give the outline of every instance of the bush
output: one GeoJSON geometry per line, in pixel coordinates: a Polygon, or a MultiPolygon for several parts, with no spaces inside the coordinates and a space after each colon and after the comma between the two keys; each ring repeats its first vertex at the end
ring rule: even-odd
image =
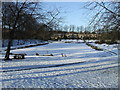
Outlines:
{"type": "Polygon", "coordinates": [[[101,44],[105,43],[105,40],[98,40],[100,41],[95,41],[96,44],[101,44]]]}
{"type": "Polygon", "coordinates": [[[98,41],[95,41],[96,44],[117,44],[117,42],[112,40],[102,40],[98,41]]]}
{"type": "Polygon", "coordinates": [[[72,41],[67,41],[64,43],[72,43],[72,41]]]}
{"type": "Polygon", "coordinates": [[[106,44],[117,44],[117,42],[115,41],[109,40],[111,41],[106,41],[106,44]]]}

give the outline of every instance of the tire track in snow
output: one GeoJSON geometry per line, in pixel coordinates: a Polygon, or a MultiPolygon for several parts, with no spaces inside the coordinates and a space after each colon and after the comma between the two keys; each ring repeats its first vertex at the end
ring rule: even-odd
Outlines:
{"type": "Polygon", "coordinates": [[[83,63],[85,62],[76,62],[78,63],[73,63],[61,64],[49,66],[37,67],[32,68],[20,69],[11,70],[1,71],[4,72],[10,72],[17,71],[28,70],[35,69],[44,68],[57,67],[69,65],[78,64],[83,63]]]}
{"type": "MultiPolygon", "coordinates": [[[[85,70],[86,69],[80,70],[75,70],[74,72],[74,70],[70,72],[69,70],[67,73],[67,71],[55,73],[55,74],[44,76],[39,77],[40,78],[49,78],[59,76],[69,75],[73,74],[82,73],[92,72],[100,70],[111,69],[112,68],[116,68],[120,67],[120,65],[118,66],[115,65],[111,66],[107,66],[100,68],[98,68],[94,69],[96,68],[85,70]]],[[[25,79],[29,79],[29,77],[25,76],[27,77],[24,77],[20,78],[20,77],[8,79],[2,79],[2,81],[6,81],[20,79],[18,80],[22,79],[21,80],[25,78],[25,79]]],[[[33,77],[30,78],[38,79],[38,77],[33,77]]]]}
{"type": "MultiPolygon", "coordinates": [[[[71,63],[59,64],[47,66],[34,67],[30,68],[25,68],[19,69],[9,70],[5,70],[1,72],[10,72],[17,71],[30,70],[35,69],[46,68],[59,67],[71,65],[82,64],[82,63],[87,64],[93,63],[97,62],[95,63],[100,63],[100,61],[85,61],[81,62],[77,62],[71,63]]],[[[100,65],[94,65],[90,67],[92,67],[103,66],[104,64],[100,65]]],[[[112,64],[116,64],[114,63],[109,63],[112,64]]],[[[87,66],[83,67],[86,68],[86,67],[87,66]]],[[[105,65],[106,65],[106,64],[105,63],[105,65]]]]}

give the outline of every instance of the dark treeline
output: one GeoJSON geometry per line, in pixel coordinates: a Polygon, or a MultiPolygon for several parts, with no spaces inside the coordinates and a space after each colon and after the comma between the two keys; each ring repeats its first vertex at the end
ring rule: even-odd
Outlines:
{"type": "MultiPolygon", "coordinates": [[[[101,29],[95,30],[91,28],[93,27],[88,27],[78,26],[80,27],[72,25],[75,28],[73,29],[72,30],[71,25],[66,25],[60,28],[55,28],[57,29],[51,28],[50,29],[47,25],[43,24],[44,25],[37,25],[37,29],[39,26],[39,29],[38,30],[34,29],[36,30],[32,29],[34,30],[16,30],[14,36],[13,40],[14,39],[32,39],[47,40],[52,40],[67,39],[92,39],[96,40],[94,39],[99,40],[120,40],[120,32],[116,31],[114,28],[110,30],[109,28],[109,30],[101,29]]],[[[10,30],[7,28],[6,28],[2,30],[3,32],[3,39],[9,39],[10,30]]]]}
{"type": "MultiPolygon", "coordinates": [[[[54,34],[51,32],[53,32],[51,28],[49,28],[45,25],[42,26],[41,25],[39,30],[24,30],[26,31],[22,30],[16,30],[14,33],[14,35],[13,39],[34,39],[45,40],[49,40],[50,39],[52,34],[54,34]],[[47,29],[47,30],[44,29],[48,28],[47,29]],[[42,27],[42,28],[41,29],[41,27],[42,27]]],[[[2,38],[5,39],[9,39],[10,30],[8,29],[2,29],[3,34],[2,32],[2,38]]]]}

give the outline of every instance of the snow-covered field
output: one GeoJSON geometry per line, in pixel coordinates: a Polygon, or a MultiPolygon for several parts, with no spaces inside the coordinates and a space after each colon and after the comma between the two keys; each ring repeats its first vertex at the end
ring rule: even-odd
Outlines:
{"type": "MultiPolygon", "coordinates": [[[[64,43],[64,41],[58,41],[60,42],[55,42],[42,46],[38,46],[29,48],[12,50],[11,52],[14,53],[26,53],[25,59],[21,60],[17,60],[13,59],[13,61],[0,61],[2,64],[2,71],[1,69],[2,77],[2,87],[5,88],[118,88],[118,51],[117,47],[113,44],[113,49],[116,54],[112,54],[108,52],[102,51],[97,51],[88,46],[84,43],[64,43]],[[53,54],[53,56],[44,56],[42,55],[47,55],[45,54],[53,54]],[[39,53],[39,56],[36,56],[36,53],[39,53]],[[62,54],[66,56],[62,58],[62,54]]],[[[107,45],[103,45],[103,47],[101,46],[103,48],[107,45]]],[[[112,47],[110,50],[112,51],[112,47]]]]}

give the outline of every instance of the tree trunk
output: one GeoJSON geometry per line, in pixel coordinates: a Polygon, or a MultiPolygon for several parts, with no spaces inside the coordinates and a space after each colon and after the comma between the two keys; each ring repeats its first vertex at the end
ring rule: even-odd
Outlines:
{"type": "MultiPolygon", "coordinates": [[[[9,34],[9,38],[7,48],[5,58],[5,60],[10,60],[10,53],[12,42],[14,34],[14,30],[15,29],[11,30],[9,34]]],[[[10,31],[10,26],[9,29],[10,31]]]]}
{"type": "Polygon", "coordinates": [[[7,50],[6,51],[5,60],[10,60],[9,55],[10,57],[10,51],[11,47],[10,49],[12,42],[11,38],[8,42],[7,50]]]}

